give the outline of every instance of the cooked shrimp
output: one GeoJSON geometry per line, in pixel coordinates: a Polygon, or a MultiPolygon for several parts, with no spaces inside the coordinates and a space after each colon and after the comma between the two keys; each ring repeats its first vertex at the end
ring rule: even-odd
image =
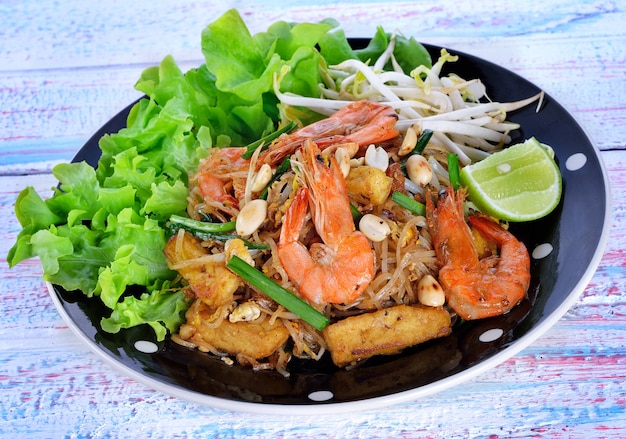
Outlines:
{"type": "MultiPolygon", "coordinates": [[[[286,156],[293,154],[308,139],[314,140],[321,149],[340,143],[348,144],[355,143],[360,147],[395,138],[400,133],[394,127],[398,117],[394,109],[389,106],[366,101],[357,101],[346,106],[329,117],[304,127],[291,134],[282,136],[261,154],[257,163],[259,167],[264,163],[277,166],[286,156]]],[[[243,147],[213,148],[210,155],[201,164],[197,176],[198,184],[203,198],[237,208],[245,190],[245,174],[250,164],[249,160],[241,158],[242,153],[247,149],[243,147]]]]}
{"type": "Polygon", "coordinates": [[[197,175],[198,185],[203,198],[218,202],[238,208],[239,200],[243,195],[243,191],[245,187],[245,176],[250,162],[240,157],[246,149],[241,147],[231,147],[229,148],[213,148],[208,156],[201,164],[197,175]]]}
{"type": "Polygon", "coordinates": [[[283,135],[273,142],[265,152],[259,157],[259,163],[277,164],[281,162],[285,157],[294,153],[307,139],[311,139],[322,149],[337,143],[357,142],[360,148],[365,148],[371,144],[389,140],[399,135],[399,131],[394,127],[399,117],[393,108],[384,104],[361,100],[349,104],[329,117],[306,126],[288,135],[283,135]]]}
{"type": "Polygon", "coordinates": [[[468,320],[485,318],[506,313],[515,306],[525,297],[530,281],[530,259],[526,246],[498,224],[482,216],[469,216],[469,222],[488,239],[494,241],[500,249],[500,256],[491,256],[480,260],[469,227],[464,218],[463,203],[465,193],[462,189],[455,193],[452,188],[448,188],[445,194],[441,196],[435,210],[431,199],[427,197],[427,221],[440,265],[439,280],[444,289],[449,306],[462,318],[468,320]]]}
{"type": "Polygon", "coordinates": [[[284,217],[278,247],[278,256],[283,267],[301,295],[315,303],[350,303],[356,300],[369,284],[374,274],[374,255],[367,238],[360,232],[355,230],[345,181],[340,168],[333,156],[329,156],[330,166],[326,165],[319,149],[314,142],[309,139],[304,143],[302,165],[306,186],[298,190],[284,217]],[[309,249],[298,239],[307,216],[307,204],[310,208],[313,223],[322,242],[312,244],[309,249]]]}

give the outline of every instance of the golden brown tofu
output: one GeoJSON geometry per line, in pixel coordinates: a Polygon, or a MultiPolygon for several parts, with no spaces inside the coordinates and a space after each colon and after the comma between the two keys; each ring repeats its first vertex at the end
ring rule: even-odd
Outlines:
{"type": "Polygon", "coordinates": [[[451,319],[449,314],[445,309],[421,306],[398,305],[393,307],[344,319],[325,328],[323,334],[333,361],[336,365],[342,367],[350,364],[376,355],[395,354],[408,347],[432,339],[449,335],[451,331],[451,319]]]}
{"type": "Polygon", "coordinates": [[[221,351],[232,355],[243,354],[258,360],[270,356],[289,339],[289,332],[278,319],[273,324],[267,318],[259,322],[253,321],[248,322],[242,321],[233,324],[227,319],[223,320],[221,324],[214,328],[204,324],[213,314],[213,310],[197,299],[186,313],[187,323],[181,326],[179,333],[180,337],[201,345],[201,340],[221,351]]]}
{"type": "Polygon", "coordinates": [[[191,264],[187,266],[176,267],[187,260],[208,256],[206,249],[202,247],[199,240],[186,232],[182,238],[181,252],[176,252],[178,235],[174,235],[166,244],[164,251],[169,267],[174,268],[188,283],[195,295],[208,305],[212,307],[217,307],[231,303],[236,290],[243,284],[241,278],[229,270],[223,261],[211,261],[191,264]]]}
{"type": "Polygon", "coordinates": [[[360,166],[350,170],[350,172],[346,178],[346,182],[349,195],[361,203],[371,203],[374,205],[379,205],[385,202],[389,195],[393,184],[393,179],[389,177],[380,169],[368,166],[360,166]]]}

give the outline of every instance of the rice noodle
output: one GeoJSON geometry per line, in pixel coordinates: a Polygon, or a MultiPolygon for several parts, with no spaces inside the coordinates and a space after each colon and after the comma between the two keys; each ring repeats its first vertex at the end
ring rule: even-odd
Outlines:
{"type": "MultiPolygon", "coordinates": [[[[184,268],[188,268],[199,265],[207,264],[212,264],[225,261],[225,256],[222,252],[217,254],[208,254],[200,257],[189,259],[182,260],[181,262],[175,264],[171,264],[170,269],[175,270],[179,270],[184,268]]],[[[183,250],[179,251],[177,247],[177,252],[180,254],[183,250]]],[[[181,229],[183,232],[184,234],[184,229],[181,229]]]]}
{"type": "MultiPolygon", "coordinates": [[[[441,76],[442,66],[457,59],[444,51],[431,69],[422,66],[407,74],[399,66],[392,54],[396,35],[392,35],[389,47],[371,67],[358,60],[348,60],[324,70],[319,99],[280,92],[280,82],[287,70],[274,77],[274,91],[283,107],[302,106],[324,115],[330,115],[355,100],[365,98],[393,106],[399,117],[396,127],[403,135],[410,126],[418,135],[429,129],[434,133],[423,152],[432,171],[432,179],[425,188],[403,177],[397,178],[398,190],[421,197],[431,196],[450,184],[446,158],[448,151],[456,154],[462,166],[481,160],[511,141],[511,132],[518,129],[519,125],[506,120],[507,113],[535,102],[541,105],[543,93],[516,102],[502,103],[489,101],[480,79],[465,79],[455,75],[441,76]],[[381,71],[389,61],[393,66],[394,71],[381,71]]],[[[417,283],[426,274],[437,275],[437,261],[424,216],[414,215],[391,201],[391,194],[383,204],[374,205],[350,193],[352,205],[361,213],[372,213],[384,219],[393,231],[385,240],[370,243],[374,253],[374,276],[362,295],[352,303],[317,305],[318,310],[332,320],[381,309],[396,304],[417,304],[417,283]]],[[[327,348],[322,334],[281,306],[245,284],[238,288],[231,304],[217,307],[202,324],[217,330],[239,303],[251,302],[260,308],[260,316],[253,323],[281,324],[289,334],[289,341],[266,359],[256,359],[242,354],[236,355],[237,362],[251,366],[254,370],[275,369],[285,376],[289,375],[286,366],[292,356],[320,360],[327,348]]],[[[226,164],[211,166],[205,160],[190,180],[188,214],[197,219],[208,215],[223,222],[236,218],[240,208],[252,199],[251,183],[256,173],[260,147],[254,152],[247,169],[233,169],[226,164]],[[206,172],[224,180],[226,190],[244,192],[237,207],[213,200],[203,199],[197,176],[206,172]]],[[[300,152],[296,151],[291,157],[291,168],[270,187],[267,193],[267,217],[263,225],[246,239],[253,243],[266,245],[270,249],[253,252],[254,263],[264,274],[295,294],[297,290],[278,258],[278,244],[284,215],[298,187],[306,184],[301,175],[302,162],[300,152]]],[[[223,243],[211,243],[211,254],[177,263],[172,269],[188,268],[204,264],[224,264],[223,243]]],[[[171,339],[178,343],[220,356],[225,355],[196,335],[186,338],[176,335],[171,339]]],[[[320,241],[309,214],[300,233],[301,243],[307,247],[320,241]]],[[[402,158],[398,151],[400,141],[385,144],[390,160],[399,169],[402,158]]],[[[180,229],[176,252],[183,253],[180,229]]],[[[354,167],[363,165],[355,162],[354,167]]]]}

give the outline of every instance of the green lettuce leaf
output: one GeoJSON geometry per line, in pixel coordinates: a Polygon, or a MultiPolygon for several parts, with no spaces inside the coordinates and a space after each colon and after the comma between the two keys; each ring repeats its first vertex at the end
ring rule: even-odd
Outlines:
{"type": "Polygon", "coordinates": [[[16,199],[15,208],[15,214],[22,228],[17,237],[16,242],[9,251],[7,257],[7,261],[10,267],[13,267],[20,262],[35,256],[31,242],[32,235],[38,231],[60,223],[64,221],[63,216],[57,214],[51,210],[47,202],[46,203],[31,185],[22,190],[16,199]]]}
{"type": "MultiPolygon", "coordinates": [[[[369,41],[367,46],[361,49],[353,49],[350,44],[349,41],[342,30],[326,34],[320,41],[320,53],[329,65],[338,64],[346,59],[358,59],[364,62],[372,63],[381,56],[388,46],[392,34],[384,31],[382,27],[379,26],[373,38],[369,41]]],[[[412,37],[408,38],[397,33],[395,37],[396,41],[393,54],[398,63],[406,74],[409,74],[412,70],[421,65],[432,67],[432,60],[430,55],[424,46],[412,37]]],[[[392,70],[392,66],[389,62],[384,69],[392,70]]]]}
{"type": "Polygon", "coordinates": [[[21,226],[26,227],[31,226],[37,229],[45,228],[52,224],[59,224],[62,220],[64,216],[56,214],[49,206],[50,202],[45,202],[31,185],[20,192],[16,201],[15,214],[21,226]]]}
{"type": "Polygon", "coordinates": [[[173,183],[167,181],[163,181],[157,184],[153,183],[151,189],[151,195],[146,201],[140,212],[154,218],[163,223],[169,219],[173,215],[185,215],[187,206],[187,201],[186,197],[188,193],[188,188],[181,180],[177,180],[173,183]]]}
{"type": "Polygon", "coordinates": [[[319,40],[320,52],[328,65],[333,65],[338,64],[347,59],[359,59],[349,42],[343,30],[340,29],[326,34],[319,40]]]}
{"type": "MultiPolygon", "coordinates": [[[[105,187],[101,187],[98,193],[97,204],[101,206],[104,212],[115,214],[117,214],[126,208],[132,208],[135,204],[135,200],[137,189],[131,184],[129,183],[124,186],[109,188],[105,187]]],[[[91,218],[93,220],[96,215],[91,218]]]]}
{"type": "Polygon", "coordinates": [[[164,340],[168,332],[174,333],[184,321],[184,313],[189,305],[188,299],[181,291],[170,291],[167,283],[148,293],[143,293],[138,297],[132,296],[125,296],[123,300],[115,305],[110,317],[104,319],[100,322],[103,330],[112,333],[116,333],[123,329],[129,328],[143,324],[148,324],[154,331],[158,341],[164,340]]]}
{"type": "Polygon", "coordinates": [[[64,163],[56,165],[53,169],[52,173],[60,183],[58,188],[56,188],[54,196],[46,201],[50,209],[62,217],[66,217],[71,210],[82,210],[88,215],[93,214],[96,209],[99,184],[96,178],[95,170],[85,162],[78,163],[64,163]]]}
{"type": "Polygon", "coordinates": [[[34,254],[40,258],[44,271],[44,280],[62,286],[68,290],[80,290],[88,296],[92,296],[96,287],[99,271],[109,264],[116,250],[100,240],[101,232],[80,224],[71,226],[66,224],[57,227],[52,225],[49,229],[43,229],[32,235],[30,242],[34,250],[34,254]]]}
{"type": "MultiPolygon", "coordinates": [[[[148,269],[146,281],[134,283],[141,285],[148,285],[158,279],[170,279],[176,274],[168,269],[163,250],[167,240],[164,224],[139,213],[133,209],[128,208],[123,210],[116,216],[110,215],[107,221],[107,227],[104,237],[101,241],[101,245],[116,250],[132,243],[133,249],[131,256],[132,260],[144,266],[148,269]]],[[[113,255],[112,262],[118,257],[113,255]]]]}
{"type": "MultiPolygon", "coordinates": [[[[419,43],[412,37],[408,39],[402,35],[396,34],[396,41],[393,54],[405,73],[409,73],[418,66],[424,65],[430,68],[432,65],[431,57],[425,47],[419,43]]],[[[356,55],[361,61],[366,62],[369,60],[373,62],[381,55],[387,47],[391,38],[391,34],[384,31],[382,27],[378,26],[375,35],[370,41],[367,47],[354,51],[356,55]]],[[[390,62],[384,67],[391,70],[390,62]]]]}
{"type": "Polygon", "coordinates": [[[266,61],[264,57],[238,12],[232,8],[202,31],[202,51],[205,57],[207,69],[216,77],[215,85],[219,90],[231,93],[246,101],[257,101],[262,93],[270,90],[272,86],[272,76],[280,65],[280,58],[279,54],[274,54],[266,61]]]}

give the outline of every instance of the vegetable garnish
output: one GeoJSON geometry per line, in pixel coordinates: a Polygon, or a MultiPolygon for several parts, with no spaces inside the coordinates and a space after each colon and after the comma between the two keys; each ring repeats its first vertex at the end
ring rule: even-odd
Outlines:
{"type": "Polygon", "coordinates": [[[356,224],[361,219],[363,215],[356,206],[352,203],[350,203],[350,208],[352,215],[353,218],[356,224]]]}
{"type": "Polygon", "coordinates": [[[168,227],[171,235],[177,233],[179,229],[183,229],[190,233],[197,238],[206,241],[211,240],[225,242],[231,239],[237,238],[242,240],[248,249],[261,250],[270,250],[269,246],[264,244],[260,244],[243,239],[231,232],[234,231],[234,221],[223,223],[213,223],[195,220],[185,217],[174,215],[170,219],[168,227]]]}
{"type": "Polygon", "coordinates": [[[289,132],[295,128],[296,124],[294,122],[290,122],[277,130],[265,136],[258,140],[251,143],[246,146],[246,151],[240,156],[245,159],[250,159],[254,153],[254,152],[259,146],[263,150],[267,149],[270,143],[281,135],[289,132]]]}
{"type": "Polygon", "coordinates": [[[453,153],[448,153],[447,158],[449,177],[450,185],[454,190],[458,190],[460,187],[459,170],[458,155],[453,153]]]}
{"type": "Polygon", "coordinates": [[[562,177],[557,164],[551,154],[551,149],[542,144],[536,138],[532,138],[494,153],[486,159],[463,168],[460,174],[461,181],[468,191],[470,201],[483,212],[502,220],[516,222],[537,220],[551,213],[560,202],[562,193],[562,177]]]}
{"type": "Polygon", "coordinates": [[[422,133],[418,139],[417,143],[413,150],[409,153],[410,155],[415,154],[422,154],[423,151],[432,137],[433,135],[433,131],[431,130],[427,129],[422,132],[422,133]]]}
{"type": "Polygon", "coordinates": [[[211,234],[212,233],[227,233],[235,230],[235,221],[231,221],[224,223],[214,223],[194,220],[190,218],[176,215],[172,215],[169,221],[171,223],[187,229],[199,232],[211,234]]]}
{"type": "MultiPolygon", "coordinates": [[[[417,140],[415,145],[411,151],[407,154],[401,162],[401,168],[405,175],[408,176],[406,167],[407,165],[407,160],[413,155],[421,155],[428,144],[433,135],[433,130],[424,130],[417,140]]],[[[414,131],[411,127],[409,130],[414,133],[414,131]]]]}
{"type": "Polygon", "coordinates": [[[392,195],[392,199],[394,202],[408,210],[412,213],[416,215],[425,215],[426,211],[425,205],[406,195],[398,191],[394,191],[392,195]]]}
{"type": "Polygon", "coordinates": [[[227,264],[228,268],[237,274],[245,281],[296,315],[319,331],[323,330],[329,323],[329,319],[307,303],[288,290],[284,288],[255,268],[234,254],[227,264]]]}

